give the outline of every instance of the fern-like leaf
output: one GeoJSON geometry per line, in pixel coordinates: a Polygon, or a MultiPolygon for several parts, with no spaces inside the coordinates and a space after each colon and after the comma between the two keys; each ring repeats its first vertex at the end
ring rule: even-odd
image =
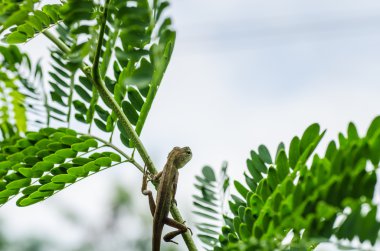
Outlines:
{"type": "Polygon", "coordinates": [[[31,83],[41,83],[41,74],[37,63],[33,70],[29,58],[25,53],[21,53],[19,49],[15,46],[3,47],[5,46],[0,46],[0,57],[1,61],[0,66],[0,89],[1,121],[0,121],[3,138],[7,138],[15,134],[22,133],[29,129],[43,126],[47,123],[45,117],[46,111],[40,97],[41,93],[41,85],[38,86],[31,83]]]}
{"type": "Polygon", "coordinates": [[[99,151],[104,145],[100,146],[97,140],[89,136],[79,134],[73,130],[62,128],[57,129],[49,128],[45,128],[35,132],[28,132],[25,137],[14,137],[4,142],[0,148],[0,204],[4,204],[15,195],[23,194],[17,201],[17,206],[27,206],[44,200],[55,193],[65,188],[65,187],[93,174],[122,162],[121,156],[113,152],[99,151]]]}
{"type": "MultiPolygon", "coordinates": [[[[52,61],[51,67],[53,67],[49,73],[49,78],[48,82],[50,91],[50,102],[48,102],[49,118],[58,121],[67,123],[69,125],[71,118],[71,111],[72,109],[73,95],[75,74],[78,66],[70,61],[64,53],[57,49],[52,49],[50,53],[52,61]]],[[[58,25],[56,29],[62,42],[69,46],[73,43],[72,39],[69,36],[69,32],[68,28],[64,25],[58,25]]]]}
{"type": "MultiPolygon", "coordinates": [[[[9,33],[5,37],[6,42],[9,44],[13,44],[24,43],[28,41],[33,38],[40,33],[61,21],[60,13],[60,9],[61,5],[57,4],[51,5],[46,5],[40,10],[34,10],[29,13],[23,18],[17,22],[17,26],[11,29],[9,33]]],[[[21,12],[23,16],[26,12],[21,12]]],[[[7,24],[4,28],[7,28],[7,24]]]]}
{"type": "Polygon", "coordinates": [[[9,0],[1,0],[0,3],[0,34],[4,31],[10,27],[24,23],[27,18],[28,18],[28,14],[34,10],[34,7],[36,3],[41,2],[38,0],[23,0],[19,1],[9,0]]]}
{"type": "MultiPolygon", "coordinates": [[[[193,213],[201,218],[201,223],[197,223],[196,225],[199,232],[198,237],[203,243],[206,250],[211,250],[218,242],[218,237],[221,233],[220,230],[224,222],[221,216],[224,212],[223,208],[226,194],[229,184],[229,179],[226,173],[227,171],[227,163],[224,163],[221,169],[219,177],[216,176],[214,171],[210,166],[205,166],[202,170],[202,176],[196,176],[196,181],[195,186],[200,193],[200,195],[193,195],[193,203],[196,209],[193,213]]],[[[223,217],[227,219],[227,216],[223,217]]]]}
{"type": "Polygon", "coordinates": [[[251,151],[251,158],[247,160],[248,174],[246,174],[246,185],[235,181],[235,186],[241,197],[234,197],[230,204],[230,208],[234,216],[232,224],[225,228],[221,237],[221,247],[216,247],[215,250],[234,250],[238,248],[244,250],[272,250],[280,248],[306,248],[312,250],[323,240],[328,241],[330,237],[334,236],[338,238],[352,240],[356,235],[361,242],[370,241],[373,245],[377,239],[380,227],[380,223],[376,218],[377,207],[372,201],[377,178],[375,173],[380,157],[380,116],[372,122],[365,137],[360,138],[354,125],[350,124],[346,136],[339,134],[339,146],[333,141],[329,144],[324,157],[314,155],[310,167],[307,162],[322,136],[318,125],[314,124],[307,129],[301,138],[296,137],[292,139],[287,155],[284,145],[280,144],[274,160],[270,156],[269,152],[264,146],[260,146],[258,151],[251,151]],[[291,240],[289,245],[283,246],[282,240],[290,234],[291,240]],[[362,231],[369,228],[371,231],[362,231]]]}
{"type": "MultiPolygon", "coordinates": [[[[121,105],[126,116],[135,127],[137,134],[140,135],[153,101],[157,92],[170,58],[175,39],[175,33],[171,30],[170,21],[164,22],[161,15],[157,17],[156,12],[161,12],[168,6],[157,0],[152,7],[147,0],[139,1],[115,1],[112,9],[111,16],[119,26],[115,28],[120,30],[120,41],[122,46],[115,49],[116,60],[114,63],[114,70],[115,80],[108,81],[113,84],[112,88],[116,101],[121,105]]],[[[129,147],[131,146],[127,135],[119,124],[121,132],[120,136],[123,143],[129,147]]]]}

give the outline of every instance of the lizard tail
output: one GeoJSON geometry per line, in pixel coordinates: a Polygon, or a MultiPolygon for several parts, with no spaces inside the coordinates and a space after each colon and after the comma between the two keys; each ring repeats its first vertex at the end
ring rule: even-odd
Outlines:
{"type": "Polygon", "coordinates": [[[160,251],[161,240],[162,232],[163,229],[161,228],[156,229],[154,225],[153,227],[153,231],[152,244],[152,251],[160,251]]]}

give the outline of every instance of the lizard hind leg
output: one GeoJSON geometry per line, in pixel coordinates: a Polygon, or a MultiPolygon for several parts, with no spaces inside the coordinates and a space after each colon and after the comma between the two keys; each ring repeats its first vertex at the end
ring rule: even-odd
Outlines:
{"type": "Polygon", "coordinates": [[[179,244],[171,239],[175,238],[178,235],[182,234],[189,230],[192,232],[187,226],[182,223],[181,223],[170,218],[166,218],[164,221],[165,224],[174,228],[179,229],[171,232],[170,232],[163,237],[164,241],[167,242],[171,242],[177,244],[179,244]]]}

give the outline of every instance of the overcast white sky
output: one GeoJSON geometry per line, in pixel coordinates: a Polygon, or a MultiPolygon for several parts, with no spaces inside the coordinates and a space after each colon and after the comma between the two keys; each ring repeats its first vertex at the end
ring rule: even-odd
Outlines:
{"type": "MultiPolygon", "coordinates": [[[[189,213],[191,206],[190,196],[193,192],[194,175],[199,173],[202,166],[208,164],[218,168],[223,161],[229,161],[229,174],[234,178],[241,178],[249,151],[265,143],[273,152],[281,140],[287,144],[293,136],[301,134],[310,123],[319,122],[323,128],[328,129],[323,145],[330,139],[336,139],[337,132],[345,130],[349,121],[353,121],[363,133],[372,119],[379,114],[380,70],[380,2],[375,0],[359,1],[310,1],[294,0],[290,1],[222,0],[179,0],[173,2],[171,11],[178,33],[176,45],[173,57],[144,129],[142,139],[157,166],[162,167],[171,148],[175,146],[191,146],[194,155],[193,160],[181,171],[177,199],[180,209],[189,213]]],[[[1,214],[7,218],[5,223],[14,233],[23,234],[33,229],[67,241],[74,241],[76,232],[67,224],[57,230],[60,207],[68,207],[79,211],[89,223],[102,216],[102,202],[106,201],[115,180],[139,191],[141,175],[132,167],[118,167],[90,178],[69,188],[43,203],[26,208],[17,208],[12,202],[0,209],[1,214]]],[[[42,36],[28,43],[28,49],[35,59],[46,54],[48,44],[42,36]]],[[[148,211],[146,198],[137,193],[136,201],[148,211]]]]}

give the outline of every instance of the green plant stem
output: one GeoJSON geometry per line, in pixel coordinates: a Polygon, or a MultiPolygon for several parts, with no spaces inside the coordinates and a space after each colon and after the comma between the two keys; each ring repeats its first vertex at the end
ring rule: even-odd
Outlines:
{"type": "MultiPolygon", "coordinates": [[[[198,250],[196,246],[192,237],[192,234],[190,234],[190,231],[186,231],[186,232],[182,234],[182,236],[187,247],[189,251],[196,251],[198,250]]],[[[177,221],[182,223],[185,222],[180,213],[180,212],[174,202],[171,205],[170,212],[174,219],[177,221]]]]}
{"type": "Polygon", "coordinates": [[[51,40],[57,47],[65,53],[69,53],[70,52],[70,48],[62,41],[53,34],[48,30],[46,30],[42,32],[45,36],[51,40]]]}
{"type": "MultiPolygon", "coordinates": [[[[136,148],[148,169],[150,173],[154,174],[158,173],[152,161],[139,137],[119,105],[117,103],[113,96],[106,87],[100,76],[99,69],[99,63],[103,38],[104,36],[105,26],[108,14],[108,6],[111,0],[107,0],[105,6],[104,14],[98,40],[97,48],[92,68],[83,63],[80,68],[86,76],[94,85],[97,89],[105,104],[114,111],[133,144],[136,148]]],[[[69,53],[70,49],[60,39],[55,37],[50,31],[46,30],[42,33],[48,38],[60,49],[65,53],[69,53]]],[[[187,247],[189,251],[194,251],[198,250],[190,233],[189,230],[182,235],[187,247]]],[[[175,220],[179,222],[184,222],[184,221],[176,205],[172,203],[170,212],[175,220]]]]}
{"type": "Polygon", "coordinates": [[[87,134],[89,135],[83,134],[85,135],[93,138],[103,143],[104,145],[109,147],[113,149],[119,153],[121,155],[127,159],[127,161],[134,165],[137,168],[142,172],[144,172],[144,168],[138,163],[136,162],[134,158],[130,156],[125,153],[119,148],[113,144],[103,139],[93,135],[87,134]]]}

